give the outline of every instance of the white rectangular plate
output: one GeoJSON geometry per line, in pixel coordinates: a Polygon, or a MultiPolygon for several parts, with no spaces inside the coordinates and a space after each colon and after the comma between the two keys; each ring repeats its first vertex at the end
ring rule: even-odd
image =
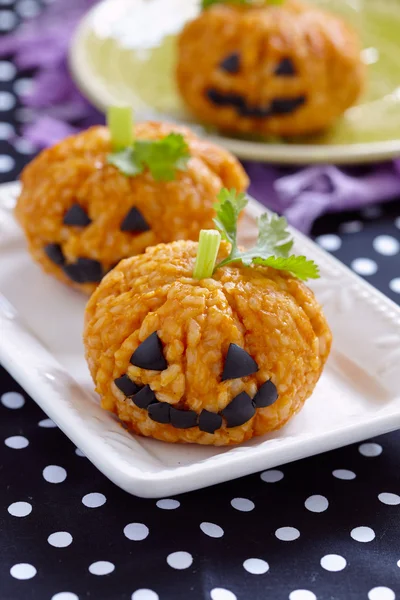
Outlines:
{"type": "MultiPolygon", "coordinates": [[[[168,496],[204,487],[331,449],[400,427],[400,308],[296,231],[296,250],[315,260],[321,267],[322,278],[311,285],[323,305],[334,335],[333,351],[316,390],[300,414],[281,430],[236,447],[225,448],[173,445],[131,435],[108,413],[101,409],[84,360],[82,342],[82,326],[85,298],[42,273],[28,255],[22,234],[12,215],[19,184],[0,185],[0,362],[68,436],[109,479],[130,493],[145,497],[168,496]]],[[[242,244],[254,240],[254,219],[266,209],[252,200],[242,223],[242,244]]]]}

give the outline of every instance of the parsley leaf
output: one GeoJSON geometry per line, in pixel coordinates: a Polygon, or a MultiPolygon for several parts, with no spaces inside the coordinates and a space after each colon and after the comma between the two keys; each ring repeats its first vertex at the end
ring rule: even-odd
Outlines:
{"type": "Polygon", "coordinates": [[[217,213],[214,222],[222,237],[231,244],[231,251],[228,257],[219,263],[215,268],[219,268],[227,264],[238,261],[247,266],[253,264],[272,267],[278,270],[286,271],[300,279],[305,280],[319,277],[319,271],[317,265],[312,261],[303,256],[290,255],[293,245],[293,239],[287,228],[287,220],[273,213],[265,213],[257,220],[258,226],[258,237],[255,247],[242,251],[237,246],[237,223],[240,212],[246,206],[248,201],[244,194],[237,194],[235,190],[222,189],[218,196],[218,200],[214,207],[217,213]]]}
{"type": "Polygon", "coordinates": [[[248,6],[262,6],[270,4],[282,4],[284,0],[201,0],[201,6],[202,10],[206,10],[215,4],[226,4],[248,6]]]}
{"type": "Polygon", "coordinates": [[[188,146],[184,138],[181,134],[171,133],[161,140],[142,140],[138,139],[129,147],[117,152],[108,155],[108,163],[114,165],[124,174],[130,177],[133,177],[142,173],[147,167],[156,181],[171,181],[175,178],[177,170],[186,170],[190,154],[188,146]]]}

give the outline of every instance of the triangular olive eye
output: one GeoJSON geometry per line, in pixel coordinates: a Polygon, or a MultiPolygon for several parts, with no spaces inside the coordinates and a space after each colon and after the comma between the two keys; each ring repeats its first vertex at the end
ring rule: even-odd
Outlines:
{"type": "Polygon", "coordinates": [[[133,365],[147,370],[162,371],[167,369],[168,365],[163,354],[163,349],[161,341],[156,332],[154,332],[140,344],[131,357],[130,361],[133,365]]]}
{"type": "Polygon", "coordinates": [[[219,68],[231,74],[237,74],[240,70],[240,54],[237,52],[233,52],[220,62],[219,68]]]}
{"type": "Polygon", "coordinates": [[[121,224],[120,229],[121,231],[132,232],[142,232],[150,230],[150,226],[149,225],[140,211],[134,206],[127,214],[121,224]]]}
{"type": "Polygon", "coordinates": [[[90,224],[91,220],[81,205],[76,203],[71,206],[69,210],[65,214],[63,220],[63,224],[70,226],[75,226],[84,227],[90,224]]]}
{"type": "Polygon", "coordinates": [[[252,357],[242,348],[235,344],[231,343],[229,347],[226,359],[222,376],[222,381],[244,377],[252,374],[258,371],[259,367],[252,357]]]}
{"type": "Polygon", "coordinates": [[[274,74],[278,76],[292,76],[296,75],[296,70],[292,60],[290,58],[286,57],[287,58],[283,58],[276,68],[274,74]]]}

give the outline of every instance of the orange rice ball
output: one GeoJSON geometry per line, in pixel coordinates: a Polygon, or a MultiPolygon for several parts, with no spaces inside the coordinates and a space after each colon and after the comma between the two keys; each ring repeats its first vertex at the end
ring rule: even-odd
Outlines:
{"type": "Polygon", "coordinates": [[[44,151],[27,166],[22,174],[22,191],[17,203],[16,215],[25,232],[31,254],[44,270],[61,281],[90,294],[106,272],[122,259],[143,252],[148,246],[180,239],[198,239],[199,231],[204,228],[213,228],[214,204],[218,191],[224,186],[244,191],[249,181],[239,162],[227,151],[195,136],[189,129],[161,123],[146,122],[136,126],[136,139],[160,140],[172,132],[181,133],[187,142],[191,156],[185,171],[177,171],[175,181],[155,181],[148,170],[135,177],[127,177],[115,167],[107,163],[107,155],[111,152],[110,133],[107,127],[95,127],[71,137],[44,151]]]}
{"type": "Polygon", "coordinates": [[[179,38],[177,80],[180,91],[188,106],[199,119],[227,131],[288,136],[318,132],[332,125],[358,98],[365,79],[365,67],[361,60],[360,43],[357,35],[342,19],[298,0],[286,0],[282,5],[248,6],[215,4],[186,25],[179,38]]]}
{"type": "MultiPolygon", "coordinates": [[[[106,276],[88,302],[85,318],[84,340],[87,362],[104,408],[115,413],[133,432],[168,442],[187,442],[220,446],[239,443],[283,426],[303,405],[314,389],[330,351],[331,333],[322,311],[313,294],[301,281],[271,268],[233,264],[217,269],[213,277],[199,281],[192,277],[198,244],[191,241],[178,241],[149,248],[144,254],[124,260],[106,276]]],[[[221,242],[219,261],[229,254],[229,244],[221,242]]]]}

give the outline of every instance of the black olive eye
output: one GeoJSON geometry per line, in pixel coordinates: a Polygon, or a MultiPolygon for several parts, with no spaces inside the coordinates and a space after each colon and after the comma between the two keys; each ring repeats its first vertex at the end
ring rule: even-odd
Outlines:
{"type": "Polygon", "coordinates": [[[122,222],[120,226],[121,231],[130,232],[142,232],[150,230],[149,225],[140,211],[134,206],[127,214],[122,222]]]}
{"type": "Polygon", "coordinates": [[[296,75],[296,70],[294,65],[291,59],[287,57],[281,60],[281,61],[276,68],[274,73],[275,75],[280,76],[288,77],[296,75]]]}
{"type": "Polygon", "coordinates": [[[85,227],[91,223],[91,219],[88,216],[84,208],[77,203],[73,204],[64,216],[63,220],[63,224],[71,226],[85,227]]]}
{"type": "Polygon", "coordinates": [[[231,74],[237,74],[240,70],[240,55],[238,52],[234,52],[230,54],[224,59],[223,59],[219,65],[219,68],[231,74]]]}

